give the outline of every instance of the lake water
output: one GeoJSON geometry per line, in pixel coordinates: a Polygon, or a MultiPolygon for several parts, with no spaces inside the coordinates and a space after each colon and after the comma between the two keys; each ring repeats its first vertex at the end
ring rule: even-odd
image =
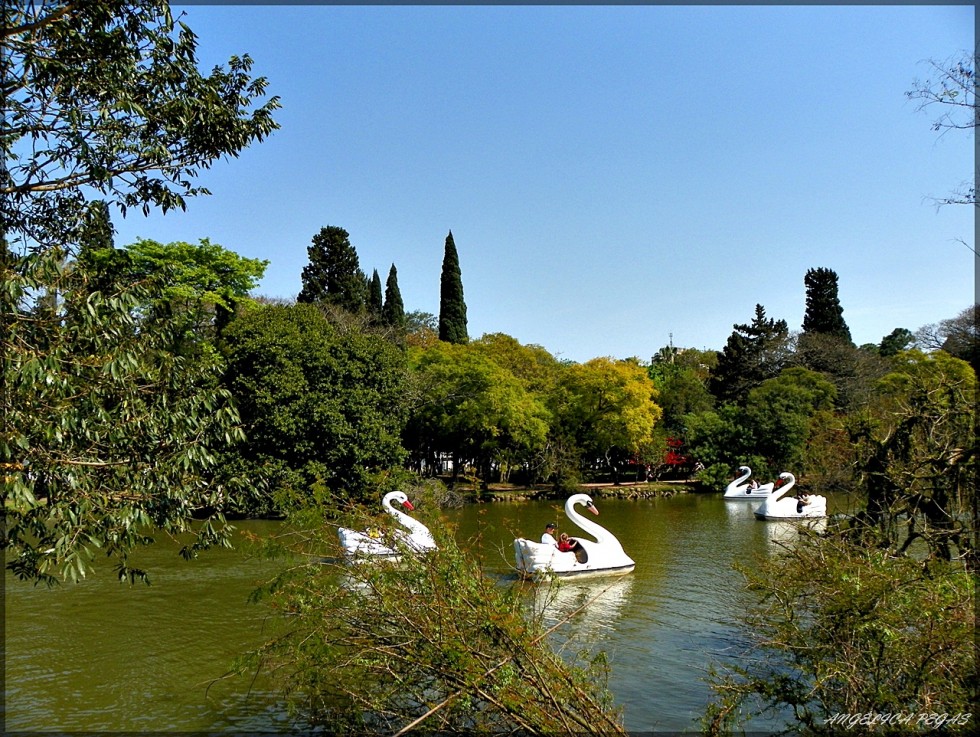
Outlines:
{"type": "MultiPolygon", "coordinates": [[[[170,544],[159,544],[141,554],[139,563],[151,569],[152,587],[119,585],[108,568],[81,583],[52,589],[33,587],[7,576],[5,587],[5,726],[8,731],[217,732],[276,732],[289,726],[268,683],[237,678],[221,680],[238,654],[259,643],[268,631],[267,609],[247,602],[248,594],[276,564],[250,559],[238,551],[213,550],[191,563],[181,561],[170,544]]],[[[563,628],[563,636],[583,638],[606,652],[611,666],[610,689],[625,711],[626,727],[632,731],[692,731],[711,693],[704,679],[708,664],[745,645],[734,623],[747,605],[733,561],[769,553],[776,540],[793,536],[789,523],[759,522],[752,516],[753,503],[724,501],[719,494],[688,494],[649,500],[595,499],[601,515],[594,519],[618,537],[637,565],[633,573],[621,578],[598,578],[564,584],[547,612],[553,620],[598,596],[563,628]]],[[[513,566],[512,540],[516,535],[538,538],[547,520],[557,520],[562,531],[577,532],[565,518],[560,500],[470,505],[445,512],[463,540],[478,540],[487,568],[507,578],[513,566]]],[[[259,533],[274,531],[276,522],[246,522],[238,526],[259,533]]]]}

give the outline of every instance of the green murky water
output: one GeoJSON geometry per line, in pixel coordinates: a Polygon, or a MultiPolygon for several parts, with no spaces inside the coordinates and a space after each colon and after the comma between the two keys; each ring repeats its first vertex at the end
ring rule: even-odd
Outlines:
{"type": "MultiPolygon", "coordinates": [[[[218,732],[273,732],[289,728],[271,685],[261,679],[222,679],[237,655],[258,644],[272,629],[267,608],[246,602],[255,585],[274,570],[275,563],[250,559],[240,551],[210,551],[194,562],[181,561],[174,545],[161,543],[142,553],[140,563],[152,570],[153,586],[117,584],[109,567],[81,583],[53,589],[36,588],[7,577],[5,595],[6,692],[5,715],[7,731],[218,732]]],[[[745,605],[732,561],[766,553],[779,538],[793,535],[787,524],[755,521],[748,502],[726,502],[714,493],[641,501],[597,499],[600,523],[617,536],[637,565],[634,573],[619,579],[596,579],[566,584],[547,613],[553,619],[594,599],[564,630],[567,637],[580,637],[606,651],[612,666],[611,689],[624,710],[630,731],[691,730],[710,693],[703,679],[708,663],[743,644],[735,624],[745,605]]],[[[556,518],[564,531],[575,532],[556,502],[526,502],[470,506],[444,513],[457,527],[460,540],[478,540],[487,568],[507,578],[513,560],[512,541],[515,535],[538,537],[545,522],[556,518]]],[[[275,531],[276,522],[245,522],[240,527],[258,533],[275,531]]]]}

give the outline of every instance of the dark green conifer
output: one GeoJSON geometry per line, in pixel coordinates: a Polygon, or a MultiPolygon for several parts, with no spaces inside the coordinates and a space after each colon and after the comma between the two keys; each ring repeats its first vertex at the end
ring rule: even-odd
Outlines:
{"type": "Polygon", "coordinates": [[[833,336],[851,343],[851,335],[842,315],[843,311],[838,298],[838,276],[833,270],[826,268],[808,269],[805,278],[805,285],[807,290],[805,315],[802,327],[804,334],[820,334],[833,336]]]}
{"type": "Polygon", "coordinates": [[[884,337],[878,347],[878,353],[883,357],[888,357],[893,356],[909,347],[914,341],[914,334],[906,328],[897,328],[888,335],[884,337]]]}
{"type": "Polygon", "coordinates": [[[387,278],[384,302],[381,315],[383,324],[397,328],[401,328],[405,326],[405,317],[404,306],[398,284],[396,266],[392,264],[387,278]]]}
{"type": "Polygon", "coordinates": [[[721,401],[743,402],[751,389],[759,385],[767,379],[777,376],[785,365],[788,358],[788,326],[785,320],[766,319],[764,306],[756,304],[755,315],[751,324],[736,324],[723,350],[718,353],[718,363],[711,376],[709,386],[711,393],[721,401]]]}
{"type": "Polygon", "coordinates": [[[383,301],[383,297],[380,277],[376,269],[374,269],[369,285],[369,292],[368,307],[370,314],[376,318],[380,319],[382,314],[383,301]]]}
{"type": "Polygon", "coordinates": [[[458,256],[451,230],[446,238],[444,259],[442,268],[441,281],[439,327],[439,340],[457,344],[464,344],[468,342],[466,310],[458,256]]]}
{"type": "Polygon", "coordinates": [[[89,203],[86,208],[80,228],[78,241],[81,252],[114,248],[114,238],[115,230],[111,222],[108,204],[100,199],[89,203]]]}
{"type": "Polygon", "coordinates": [[[129,256],[125,250],[116,249],[114,245],[115,230],[112,224],[108,205],[105,201],[97,200],[88,204],[79,227],[77,264],[86,274],[88,291],[109,294],[118,288],[120,280],[132,275],[128,273],[129,265],[129,256]]]}
{"type": "Polygon", "coordinates": [[[367,300],[367,279],[360,267],[356,251],[350,243],[348,231],[334,226],[327,226],[314,236],[308,249],[309,263],[302,271],[302,289],[297,298],[298,302],[325,302],[336,305],[355,313],[363,309],[367,300]]]}

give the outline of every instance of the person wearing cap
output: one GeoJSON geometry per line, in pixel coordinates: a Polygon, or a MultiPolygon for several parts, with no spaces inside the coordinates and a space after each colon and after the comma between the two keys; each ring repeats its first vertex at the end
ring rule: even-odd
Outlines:
{"type": "Polygon", "coordinates": [[[557,547],[557,541],[554,535],[556,528],[555,523],[549,522],[546,526],[541,538],[541,544],[550,544],[557,547]]]}

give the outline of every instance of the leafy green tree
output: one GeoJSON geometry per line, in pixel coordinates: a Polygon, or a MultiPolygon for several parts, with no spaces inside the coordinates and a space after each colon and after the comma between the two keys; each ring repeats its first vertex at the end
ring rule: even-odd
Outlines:
{"type": "Polygon", "coordinates": [[[803,333],[797,338],[796,351],[789,363],[824,374],[837,387],[837,407],[842,411],[851,411],[868,402],[875,391],[876,383],[889,369],[888,361],[882,358],[878,352],[858,348],[850,341],[841,337],[824,333],[803,333]]]}
{"type": "MultiPolygon", "coordinates": [[[[486,334],[469,344],[476,350],[513,375],[525,390],[538,402],[546,406],[565,368],[558,360],[542,347],[537,345],[523,345],[510,336],[501,333],[486,334]]],[[[508,465],[501,464],[501,481],[513,480],[509,470],[519,468],[525,483],[533,483],[539,479],[546,478],[559,466],[558,445],[552,436],[546,443],[536,445],[527,453],[511,454],[507,457],[513,462],[508,465]]],[[[574,457],[573,466],[577,467],[577,457],[574,457]]],[[[548,420],[550,433],[551,419],[549,415],[548,420]]]]}
{"type": "Polygon", "coordinates": [[[215,67],[208,77],[197,70],[197,39],[187,25],[174,23],[167,0],[53,0],[41,3],[4,3],[2,38],[4,63],[0,67],[4,100],[0,131],[5,164],[0,175],[0,214],[10,246],[61,247],[73,241],[91,194],[124,211],[185,208],[185,198],[209,192],[192,182],[198,172],[224,156],[233,156],[278,128],[271,115],[280,103],[275,96],[257,108],[267,86],[264,78],[250,78],[252,62],[248,55],[231,57],[227,68],[215,67]]]}
{"type": "MultiPolygon", "coordinates": [[[[164,284],[157,280],[122,286],[110,293],[90,292],[85,271],[77,263],[67,268],[53,249],[18,257],[3,251],[3,377],[0,408],[4,421],[0,435],[0,464],[3,468],[4,547],[8,568],[21,578],[49,583],[86,576],[97,553],[113,559],[120,580],[145,578],[145,572],[128,564],[131,550],[152,541],[153,527],[173,536],[194,531],[193,518],[200,510],[221,508],[220,492],[212,482],[217,448],[241,438],[237,411],[228,393],[219,387],[221,363],[213,349],[183,355],[173,350],[184,338],[183,323],[144,306],[163,299],[164,284]],[[56,304],[37,299],[38,290],[59,295],[56,304]]],[[[182,550],[188,556],[214,543],[227,544],[227,532],[220,514],[196,528],[195,539],[182,550]]]]}
{"type": "Polygon", "coordinates": [[[647,370],[659,393],[658,402],[663,410],[662,429],[674,435],[683,434],[684,415],[709,411],[716,403],[708,388],[712,365],[717,365],[717,353],[713,351],[701,351],[693,349],[679,349],[670,345],[663,348],[654,356],[647,370]]]}
{"type": "Polygon", "coordinates": [[[377,319],[381,319],[383,304],[383,294],[381,284],[380,277],[376,269],[373,271],[368,290],[368,312],[377,319]]]}
{"type": "Polygon", "coordinates": [[[757,478],[767,478],[778,472],[771,467],[769,460],[757,452],[755,430],[747,421],[744,410],[733,403],[722,403],[713,410],[689,414],[684,417],[685,438],[689,452],[706,468],[697,476],[704,484],[714,487],[723,487],[738,466],[749,465],[757,478]]]}
{"type": "Polygon", "coordinates": [[[714,406],[715,401],[702,380],[693,371],[680,371],[657,385],[659,394],[658,402],[663,410],[663,425],[665,430],[674,434],[681,434],[684,426],[684,417],[690,414],[708,411],[714,406]]]}
{"type": "Polygon", "coordinates": [[[224,333],[228,354],[227,385],[238,403],[248,441],[238,449],[242,467],[280,505],[309,503],[310,489],[319,482],[330,494],[356,499],[373,498],[373,474],[401,465],[405,454],[399,442],[404,422],[404,356],[392,343],[370,333],[335,328],[316,305],[298,304],[291,306],[270,306],[247,311],[235,319],[224,333]]]}
{"type": "Polygon", "coordinates": [[[406,435],[406,444],[421,462],[431,466],[436,453],[452,454],[454,478],[466,461],[477,465],[484,485],[490,480],[492,464],[514,464],[532,454],[544,444],[548,428],[548,413],[541,400],[526,390],[515,376],[473,345],[458,345],[441,341],[422,351],[414,351],[413,369],[420,387],[421,397],[412,412],[406,435]]]}
{"type": "Polygon", "coordinates": [[[212,349],[185,354],[172,350],[184,337],[183,324],[165,311],[145,308],[162,301],[167,279],[161,273],[134,285],[119,277],[128,264],[112,246],[108,207],[139,210],[185,208],[186,198],[208,191],[193,184],[198,171],[223,156],[234,155],[279,127],[272,119],[277,97],[254,109],[264,95],[265,79],[250,77],[251,59],[238,56],[206,77],[197,70],[196,39],[187,26],[177,28],[163,0],[52,2],[4,4],[2,29],[4,110],[0,132],[6,166],[0,172],[0,214],[5,230],[0,246],[3,383],[0,402],[0,461],[3,465],[4,549],[8,567],[23,578],[48,582],[85,575],[97,551],[115,560],[119,577],[133,580],[145,574],[129,565],[129,552],[150,541],[154,528],[169,534],[194,533],[184,553],[228,540],[220,515],[194,527],[193,515],[220,506],[220,494],[212,484],[216,449],[240,437],[236,410],[218,384],[220,362],[212,349]]]}
{"type": "Polygon", "coordinates": [[[601,459],[612,472],[618,484],[620,469],[630,457],[641,454],[652,441],[654,428],[663,412],[656,402],[658,393],[646,370],[633,360],[618,361],[608,358],[595,358],[583,364],[572,364],[563,371],[552,397],[552,410],[556,418],[556,431],[578,449],[584,462],[601,459]]]}
{"type": "Polygon", "coordinates": [[[767,380],[750,391],[744,405],[725,403],[711,411],[687,414],[683,419],[690,452],[707,468],[701,479],[717,486],[740,465],[750,465],[757,477],[768,477],[789,470],[801,475],[807,470],[807,460],[811,444],[818,435],[824,445],[833,437],[839,437],[844,428],[833,421],[835,386],[821,374],[799,367],[792,367],[784,370],[779,376],[767,380]]]}
{"type": "Polygon", "coordinates": [[[396,266],[392,264],[387,278],[385,291],[384,302],[381,314],[383,324],[399,329],[406,327],[406,318],[403,301],[398,284],[396,266]]]}
{"type": "Polygon", "coordinates": [[[693,466],[697,459],[691,457],[690,448],[686,446],[686,417],[710,411],[715,406],[715,399],[707,387],[712,365],[717,365],[717,353],[713,351],[700,351],[692,349],[683,349],[670,345],[661,348],[652,358],[647,370],[659,394],[658,401],[663,411],[662,420],[655,431],[653,440],[643,460],[648,467],[648,472],[659,478],[663,473],[693,473],[693,466]],[[681,466],[674,465],[678,453],[690,460],[681,466]]]}
{"type": "Polygon", "coordinates": [[[323,227],[313,238],[308,250],[309,263],[303,269],[301,278],[303,286],[297,298],[300,303],[325,302],[357,314],[365,307],[367,300],[367,279],[360,268],[358,256],[350,242],[348,231],[335,226],[323,227]]]}
{"type": "Polygon", "coordinates": [[[762,305],[756,305],[754,318],[751,324],[736,324],[723,349],[718,355],[717,364],[709,382],[709,389],[714,396],[721,401],[743,402],[752,388],[777,375],[787,363],[790,354],[788,326],[784,320],[767,319],[762,305]]]}
{"type": "Polygon", "coordinates": [[[970,511],[976,509],[976,375],[966,363],[943,352],[927,355],[914,350],[896,356],[894,371],[881,380],[877,403],[852,420],[852,436],[858,444],[863,488],[866,495],[866,519],[882,544],[903,551],[916,540],[925,541],[932,557],[945,561],[959,556],[975,567],[977,554],[972,540],[977,531],[970,511]]]}
{"type": "Polygon", "coordinates": [[[468,341],[466,307],[463,294],[463,288],[457,251],[451,231],[446,238],[441,278],[439,325],[439,340],[462,345],[468,341]]]}
{"type": "Polygon", "coordinates": [[[803,334],[820,334],[834,336],[851,344],[850,332],[843,318],[843,310],[840,304],[838,294],[838,275],[833,270],[825,268],[812,268],[807,271],[804,280],[807,292],[803,328],[803,334]]]}
{"type": "Polygon", "coordinates": [[[558,360],[542,347],[537,345],[523,345],[511,336],[501,333],[484,334],[472,343],[476,350],[483,353],[500,366],[508,370],[523,384],[526,389],[536,394],[543,395],[548,393],[556,383],[560,368],[558,360]]]}
{"type": "Polygon", "coordinates": [[[255,288],[262,277],[269,262],[265,260],[245,258],[203,237],[198,244],[179,242],[164,244],[144,238],[126,247],[134,280],[157,274],[164,274],[166,281],[162,296],[178,312],[194,315],[189,306],[197,305],[202,318],[194,320],[194,327],[199,328],[212,314],[219,329],[227,324],[236,307],[255,288]]]}
{"type": "Polygon", "coordinates": [[[820,374],[803,368],[788,368],[777,377],[769,380],[750,391],[745,407],[745,423],[752,426],[755,443],[754,451],[767,458],[772,469],[786,470],[801,469],[806,457],[806,449],[811,433],[811,424],[816,412],[833,410],[836,393],[835,386],[820,374]]]}

